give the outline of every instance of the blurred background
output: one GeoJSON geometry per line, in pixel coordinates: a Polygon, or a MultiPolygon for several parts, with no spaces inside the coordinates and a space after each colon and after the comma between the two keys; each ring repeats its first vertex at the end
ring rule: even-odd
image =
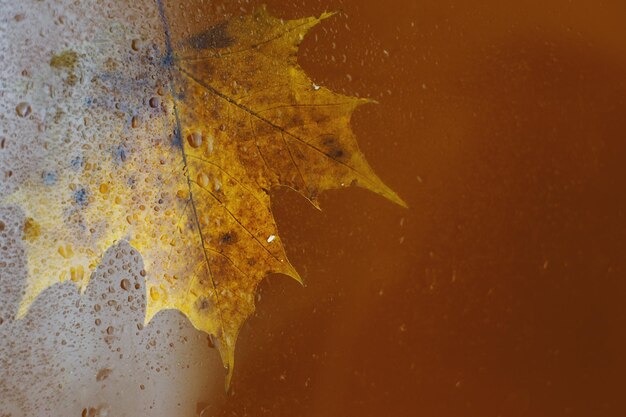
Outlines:
{"type": "MultiPolygon", "coordinates": [[[[623,375],[626,371],[626,167],[626,6],[620,1],[551,0],[547,1],[322,0],[171,2],[165,7],[175,36],[253,9],[264,2],[277,17],[296,18],[333,10],[341,12],[314,29],[302,44],[298,61],[315,83],[343,93],[372,98],[380,103],[359,108],[351,123],[364,153],[380,177],[410,204],[406,210],[356,187],[320,195],[321,212],[295,193],[284,189],[273,191],[273,209],[289,258],[306,282],[305,288],[284,276],[272,275],[260,285],[256,314],[244,325],[237,346],[237,363],[230,391],[222,390],[224,374],[217,351],[176,312],[163,313],[139,335],[133,328],[120,354],[138,344],[159,343],[155,356],[134,352],[126,372],[107,374],[108,392],[95,374],[120,366],[103,337],[106,326],[94,333],[91,367],[81,383],[85,391],[79,399],[66,385],[42,403],[33,392],[11,397],[18,371],[0,372],[0,391],[16,410],[29,402],[33,415],[45,415],[46,406],[78,415],[106,403],[118,414],[150,415],[358,417],[377,416],[626,416],[623,375]],[[155,372],[157,359],[170,364],[155,372]]],[[[0,328],[4,370],[19,348],[17,324],[10,317],[8,287],[18,292],[25,273],[19,262],[0,271],[6,309],[0,328]]],[[[50,316],[45,296],[68,309],[78,308],[80,298],[69,285],[46,291],[32,318],[50,316]]],[[[33,365],[35,377],[55,385],[61,371],[49,372],[45,364],[33,365]]],[[[112,266],[107,276],[94,278],[104,290],[128,271],[112,266]]],[[[35,331],[49,335],[76,319],[63,317],[35,331]]],[[[36,362],[31,355],[23,357],[24,368],[36,362]]],[[[7,231],[0,233],[6,243],[16,238],[7,231]]],[[[121,8],[123,4],[101,5],[102,10],[121,8]]],[[[118,310],[109,320],[125,322],[118,310]]],[[[4,243],[19,259],[19,249],[4,243]]],[[[38,345],[32,329],[28,343],[38,345]]]]}

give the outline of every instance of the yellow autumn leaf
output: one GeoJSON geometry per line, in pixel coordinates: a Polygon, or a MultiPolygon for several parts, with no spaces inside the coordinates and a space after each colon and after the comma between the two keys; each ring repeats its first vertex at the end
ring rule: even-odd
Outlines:
{"type": "MultiPolygon", "coordinates": [[[[309,30],[331,14],[288,21],[274,18],[262,7],[251,15],[234,18],[174,44],[164,14],[161,10],[165,36],[162,49],[133,40],[129,51],[111,51],[109,56],[102,55],[102,45],[83,45],[80,50],[63,50],[51,57],[40,79],[55,77],[63,85],[52,121],[47,121],[45,152],[40,156],[38,170],[22,182],[18,190],[3,199],[3,204],[19,205],[25,215],[23,236],[28,262],[27,287],[17,316],[23,317],[39,293],[58,282],[72,280],[83,291],[107,248],[126,239],[143,257],[146,285],[146,324],[162,309],[178,309],[199,329],[214,336],[224,364],[232,375],[236,337],[243,323],[253,312],[256,286],[268,273],[282,273],[300,281],[298,273],[288,261],[271,212],[269,190],[281,186],[293,188],[315,204],[320,192],[355,184],[366,188],[404,206],[404,202],[376,176],[359,150],[349,124],[353,111],[368,100],[345,96],[315,85],[297,64],[297,48],[309,30]],[[155,91],[148,97],[138,99],[138,92],[155,91]],[[85,60],[97,50],[97,59],[85,60]]],[[[19,103],[16,112],[19,117],[29,116],[31,103],[19,103]]]]}

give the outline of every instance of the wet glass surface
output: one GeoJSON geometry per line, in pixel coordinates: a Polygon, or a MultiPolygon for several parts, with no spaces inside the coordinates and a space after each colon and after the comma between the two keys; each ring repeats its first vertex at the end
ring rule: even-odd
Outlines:
{"type": "MultiPolygon", "coordinates": [[[[47,410],[79,416],[94,413],[121,415],[283,416],[620,416],[626,412],[622,397],[626,345],[625,276],[626,229],[625,208],[626,35],[623,25],[626,11],[620,2],[562,1],[500,1],[320,1],[266,1],[270,13],[286,18],[317,15],[328,9],[342,12],[318,27],[303,41],[298,61],[316,83],[346,94],[372,98],[380,104],[361,107],[351,122],[361,147],[374,169],[411,207],[406,210],[362,189],[350,188],[320,195],[321,212],[291,190],[273,190],[273,210],[291,262],[307,282],[304,288],[284,276],[271,276],[260,285],[256,313],[244,326],[237,345],[237,363],[230,392],[222,390],[224,375],[217,351],[176,312],[164,313],[140,331],[141,302],[133,311],[127,295],[142,298],[141,264],[123,243],[106,255],[113,260],[119,251],[123,260],[106,267],[81,298],[68,283],[49,289],[22,323],[13,319],[25,276],[24,255],[19,244],[19,213],[3,207],[0,213],[0,366],[0,415],[39,415],[47,410]],[[123,278],[140,287],[129,292],[120,285],[123,278]]],[[[228,14],[250,13],[260,2],[187,2],[183,7],[166,3],[174,40],[228,14]]],[[[33,9],[26,3],[1,14],[3,27],[14,28],[16,17],[28,25],[35,9],[51,27],[63,15],[78,22],[83,17],[66,2],[33,9]]],[[[11,86],[2,79],[3,109],[23,118],[38,110],[35,104],[9,101],[11,86]]],[[[132,13],[116,13],[114,18],[150,22],[156,6],[148,1],[132,13]]],[[[92,18],[97,20],[125,5],[93,3],[92,18]]],[[[5,188],[13,186],[6,155],[0,173],[5,188]]],[[[156,25],[144,24],[147,35],[157,31],[156,25]]],[[[16,136],[5,127],[0,140],[16,136]]],[[[0,150],[10,152],[12,141],[0,150]]]]}

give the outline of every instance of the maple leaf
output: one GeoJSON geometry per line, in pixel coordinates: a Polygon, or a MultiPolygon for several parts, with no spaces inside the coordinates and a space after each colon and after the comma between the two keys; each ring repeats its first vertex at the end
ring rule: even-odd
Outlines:
{"type": "Polygon", "coordinates": [[[18,316],[22,317],[39,294],[53,284],[71,279],[83,291],[107,248],[125,238],[143,257],[147,292],[146,323],[162,309],[176,309],[185,314],[196,328],[214,336],[224,364],[232,375],[236,339],[243,322],[253,313],[255,288],[266,275],[279,272],[300,281],[298,273],[288,261],[271,212],[269,190],[284,185],[302,194],[315,205],[320,192],[353,184],[367,188],[399,204],[406,204],[375,175],[359,149],[349,123],[355,108],[371,101],[345,96],[316,85],[297,64],[297,49],[308,30],[332,14],[287,21],[271,17],[263,7],[251,15],[231,19],[173,45],[162,9],[165,51],[156,59],[148,53],[137,61],[155,67],[134,78],[124,77],[115,58],[101,59],[94,68],[80,62],[80,53],[64,50],[48,62],[55,76],[63,78],[71,103],[61,113],[83,114],[85,126],[90,116],[97,121],[99,133],[82,140],[80,150],[63,146],[62,136],[82,131],[78,123],[70,133],[55,125],[49,129],[49,153],[76,155],[64,169],[45,170],[46,158],[42,158],[42,173],[26,180],[4,203],[19,205],[25,214],[23,234],[28,263],[28,280],[18,316]],[[164,85],[156,87],[158,94],[148,100],[151,113],[131,117],[130,127],[120,132],[119,121],[127,117],[109,97],[123,95],[130,113],[136,100],[128,93],[137,89],[137,79],[149,79],[150,72],[168,74],[164,85]],[[77,73],[92,73],[90,86],[82,87],[77,73]],[[143,122],[141,137],[132,131],[143,122]],[[75,97],[91,97],[87,106],[75,97]]]}

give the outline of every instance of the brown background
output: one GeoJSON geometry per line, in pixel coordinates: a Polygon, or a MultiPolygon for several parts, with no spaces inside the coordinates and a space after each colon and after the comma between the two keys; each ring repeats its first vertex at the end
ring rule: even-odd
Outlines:
{"type": "MultiPolygon", "coordinates": [[[[626,313],[624,306],[626,237],[625,200],[626,11],[620,1],[481,1],[267,1],[270,12],[288,19],[337,9],[344,13],[323,23],[304,41],[299,62],[317,83],[347,93],[375,98],[381,104],[360,109],[352,121],[362,149],[380,176],[410,204],[408,211],[357,188],[323,194],[319,213],[293,192],[276,190],[273,208],[290,258],[308,282],[305,290],[286,277],[272,277],[262,284],[257,314],[245,326],[240,337],[232,390],[227,396],[217,392],[203,415],[238,416],[626,416],[624,400],[626,313]]],[[[216,2],[199,15],[222,10],[216,2]]],[[[230,3],[225,9],[237,13],[242,5],[230,3]]],[[[258,1],[242,6],[249,12],[258,1]]]]}

